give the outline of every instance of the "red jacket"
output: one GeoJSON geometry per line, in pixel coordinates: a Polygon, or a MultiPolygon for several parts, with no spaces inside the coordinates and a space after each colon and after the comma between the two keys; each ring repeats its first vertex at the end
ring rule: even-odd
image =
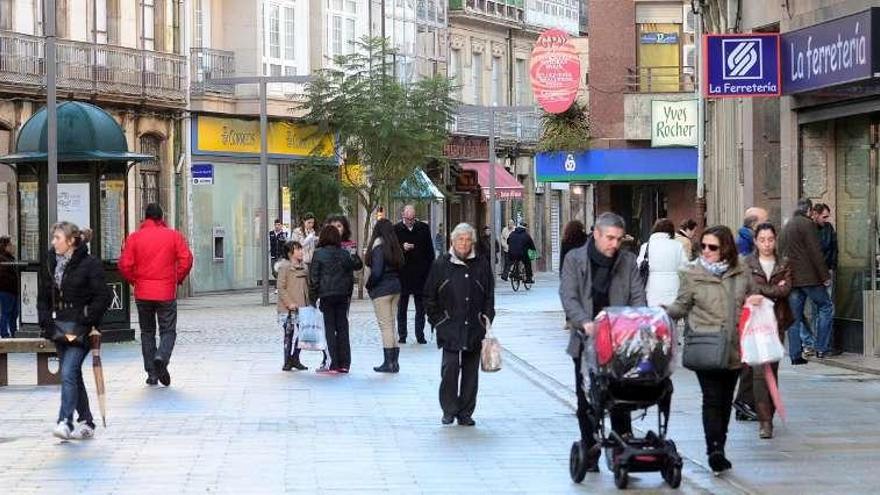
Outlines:
{"type": "Polygon", "coordinates": [[[142,224],[139,230],[129,235],[124,245],[118,265],[120,272],[135,288],[135,296],[136,300],[157,301],[170,301],[176,299],[176,287],[188,276],[193,264],[193,256],[182,234],[166,226],[164,222],[147,219],[142,224]]]}

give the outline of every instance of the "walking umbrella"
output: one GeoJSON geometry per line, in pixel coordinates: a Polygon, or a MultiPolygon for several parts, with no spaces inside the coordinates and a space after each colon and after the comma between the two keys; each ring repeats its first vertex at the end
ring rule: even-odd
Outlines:
{"type": "Polygon", "coordinates": [[[97,329],[93,328],[89,335],[89,340],[93,358],[93,371],[95,379],[96,388],[103,425],[106,429],[106,399],[104,379],[102,362],[100,353],[101,345],[101,334],[97,329]]]}

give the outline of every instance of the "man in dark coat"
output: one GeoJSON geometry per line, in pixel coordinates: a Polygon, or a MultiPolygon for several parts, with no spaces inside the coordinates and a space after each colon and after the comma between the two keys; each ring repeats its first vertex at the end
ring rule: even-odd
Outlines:
{"type": "Polygon", "coordinates": [[[817,357],[824,358],[830,351],[832,333],[833,305],[827,290],[831,283],[831,277],[822,252],[819,235],[814,221],[809,217],[812,207],[811,199],[800,199],[794,215],[783,228],[780,241],[782,255],[788,257],[792,272],[792,290],[789,297],[789,302],[795,321],[788,330],[789,340],[789,354],[793,364],[807,364],[803,357],[802,338],[802,327],[804,323],[804,306],[808,298],[819,308],[816,320],[816,343],[815,348],[817,357]]]}
{"type": "Polygon", "coordinates": [[[476,249],[476,232],[469,224],[458,224],[450,236],[452,247],[449,252],[437,258],[434,262],[425,286],[425,303],[430,321],[437,331],[437,345],[443,352],[439,395],[441,407],[443,411],[442,424],[449,425],[457,418],[460,426],[472,426],[476,423],[471,417],[475,409],[482,341],[486,334],[486,328],[494,318],[494,278],[488,257],[479,254],[476,249]]]}
{"type": "MultiPolygon", "coordinates": [[[[532,264],[529,255],[529,250],[536,250],[534,242],[527,230],[527,224],[523,222],[517,226],[515,230],[510,234],[507,240],[508,248],[508,254],[512,265],[519,261],[523,262],[525,274],[525,283],[529,284],[533,283],[533,277],[532,264]]],[[[508,273],[505,273],[502,279],[507,281],[508,273]]]]}
{"type": "Polygon", "coordinates": [[[274,230],[269,232],[269,243],[271,262],[272,262],[270,266],[274,269],[275,263],[284,257],[284,246],[288,239],[288,235],[284,230],[284,225],[280,219],[275,219],[274,226],[274,230]]]}
{"type": "Polygon", "coordinates": [[[403,210],[402,221],[395,225],[395,232],[401,245],[404,255],[404,264],[400,271],[400,275],[402,290],[398,308],[398,327],[399,343],[406,343],[407,335],[407,321],[408,305],[410,297],[414,298],[415,310],[415,331],[418,343],[423,344],[427,343],[424,332],[425,322],[425,312],[423,302],[423,288],[435,256],[434,249],[429,226],[425,223],[417,220],[415,209],[412,205],[406,205],[403,210]]]}
{"type": "MultiPolygon", "coordinates": [[[[571,332],[567,353],[573,358],[576,381],[577,413],[581,435],[580,447],[588,453],[588,471],[597,472],[600,453],[596,446],[595,434],[599,419],[593,413],[584,390],[581,364],[584,336],[592,336],[594,326],[593,321],[600,311],[609,306],[647,306],[646,293],[634,254],[621,248],[625,235],[625,224],[623,219],[614,213],[606,212],[598,216],[591,237],[584,246],[573,250],[567,254],[561,277],[559,294],[571,332]]],[[[612,429],[619,434],[632,433],[630,412],[613,409],[610,414],[612,429]]]]}

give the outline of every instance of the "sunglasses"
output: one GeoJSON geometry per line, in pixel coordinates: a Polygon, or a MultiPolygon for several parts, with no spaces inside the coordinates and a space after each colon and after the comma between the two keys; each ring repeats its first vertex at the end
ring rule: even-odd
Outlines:
{"type": "Polygon", "coordinates": [[[707,250],[714,252],[719,250],[721,246],[712,244],[701,243],[700,245],[702,250],[707,250]]]}

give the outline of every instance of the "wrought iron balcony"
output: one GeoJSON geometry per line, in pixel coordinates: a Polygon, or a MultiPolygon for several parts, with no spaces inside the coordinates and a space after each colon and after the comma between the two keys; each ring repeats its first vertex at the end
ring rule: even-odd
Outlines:
{"type": "MultiPolygon", "coordinates": [[[[104,97],[128,97],[169,104],[185,105],[185,57],[174,54],[133,49],[120,46],[88,43],[66,40],[57,40],[57,84],[58,90],[104,97]]],[[[45,40],[40,37],[0,30],[0,85],[38,91],[45,85],[45,40]]]]}
{"type": "Polygon", "coordinates": [[[695,92],[695,68],[691,66],[656,66],[654,67],[631,67],[627,69],[628,73],[626,83],[627,92],[634,93],[662,93],[695,92]]]}
{"type": "MultiPolygon", "coordinates": [[[[495,130],[496,138],[505,141],[510,141],[527,144],[537,143],[541,133],[540,113],[536,107],[532,110],[526,111],[496,110],[495,119],[495,130]]],[[[459,108],[450,127],[450,132],[454,134],[483,137],[488,137],[490,132],[489,128],[490,124],[488,107],[463,106],[459,108]]]]}
{"type": "Polygon", "coordinates": [[[235,63],[234,52],[207,48],[192,48],[190,53],[191,81],[191,94],[198,94],[214,93],[223,94],[234,94],[234,87],[229,85],[223,85],[207,82],[210,79],[226,78],[235,76],[235,63]]]}
{"type": "Polygon", "coordinates": [[[449,7],[451,16],[457,13],[470,14],[475,14],[489,20],[494,19],[508,23],[522,23],[524,20],[524,0],[450,0],[449,7]]]}

